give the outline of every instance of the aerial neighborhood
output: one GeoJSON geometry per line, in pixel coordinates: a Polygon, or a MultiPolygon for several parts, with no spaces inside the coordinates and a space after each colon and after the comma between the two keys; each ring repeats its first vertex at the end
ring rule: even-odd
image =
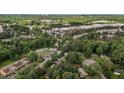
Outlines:
{"type": "Polygon", "coordinates": [[[0,79],[120,79],[124,78],[124,21],[124,16],[122,15],[64,15],[0,15],[0,79]]]}

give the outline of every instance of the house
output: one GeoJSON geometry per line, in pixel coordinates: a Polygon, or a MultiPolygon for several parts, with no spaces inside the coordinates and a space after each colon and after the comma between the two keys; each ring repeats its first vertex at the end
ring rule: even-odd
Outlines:
{"type": "Polygon", "coordinates": [[[1,69],[0,70],[0,75],[5,76],[6,76],[12,73],[12,69],[11,68],[13,67],[10,66],[6,66],[8,67],[5,67],[1,69]]]}
{"type": "Polygon", "coordinates": [[[124,24],[92,24],[94,25],[89,25],[77,26],[73,26],[58,28],[54,28],[50,30],[45,31],[48,32],[50,34],[58,34],[63,35],[65,33],[71,33],[69,34],[74,33],[76,32],[76,34],[79,34],[83,32],[81,31],[85,32],[83,31],[94,30],[92,29],[97,30],[103,30],[101,31],[105,30],[106,32],[106,30],[115,33],[113,32],[118,31],[118,28],[121,32],[122,28],[123,26],[124,28],[124,24]],[[114,28],[115,31],[113,31],[114,28]],[[77,32],[78,31],[78,33],[77,32]]]}
{"type": "Polygon", "coordinates": [[[96,21],[92,21],[93,24],[102,24],[113,23],[114,21],[102,20],[98,20],[96,21]]]}
{"type": "Polygon", "coordinates": [[[30,62],[28,59],[24,58],[22,59],[21,59],[17,61],[13,64],[7,66],[0,69],[0,74],[3,76],[7,76],[13,73],[14,73],[19,69],[29,64],[30,62]]]}
{"type": "Polygon", "coordinates": [[[96,63],[95,61],[90,59],[86,59],[83,63],[84,66],[88,66],[96,63]]]}
{"type": "Polygon", "coordinates": [[[89,75],[82,69],[84,68],[78,68],[78,72],[79,72],[81,78],[83,78],[89,75]]]}
{"type": "Polygon", "coordinates": [[[124,73],[124,70],[122,69],[115,69],[114,72],[115,75],[120,75],[124,73]]]}
{"type": "Polygon", "coordinates": [[[72,25],[68,23],[66,23],[61,25],[66,26],[67,26],[67,27],[72,25]]]}
{"type": "Polygon", "coordinates": [[[23,39],[31,39],[36,38],[31,35],[20,35],[19,37],[23,39]]]}
{"type": "Polygon", "coordinates": [[[1,39],[2,42],[11,42],[12,39],[11,38],[9,39],[1,39]]]}
{"type": "Polygon", "coordinates": [[[3,32],[3,28],[1,24],[0,27],[0,33],[3,32]]]}

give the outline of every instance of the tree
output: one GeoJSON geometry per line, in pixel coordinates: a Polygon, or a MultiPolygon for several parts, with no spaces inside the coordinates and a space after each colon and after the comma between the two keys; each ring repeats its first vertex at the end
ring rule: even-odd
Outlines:
{"type": "Polygon", "coordinates": [[[66,58],[67,62],[73,64],[81,64],[82,62],[82,60],[81,53],[77,52],[69,52],[66,58]]]}
{"type": "Polygon", "coordinates": [[[101,34],[97,32],[97,33],[94,31],[93,30],[92,32],[88,33],[87,37],[86,35],[87,39],[97,39],[100,35],[101,34]]]}
{"type": "Polygon", "coordinates": [[[109,52],[109,47],[108,43],[103,41],[98,41],[100,42],[96,42],[96,54],[100,55],[104,54],[108,54],[109,52]]]}
{"type": "Polygon", "coordinates": [[[96,76],[97,75],[97,71],[95,67],[91,66],[87,66],[86,68],[85,66],[86,73],[87,71],[89,75],[92,76],[96,76]]]}
{"type": "Polygon", "coordinates": [[[110,70],[106,70],[108,71],[104,71],[104,75],[108,78],[111,78],[113,74],[114,73],[110,70]]]}
{"type": "Polygon", "coordinates": [[[53,79],[57,78],[58,74],[59,76],[60,71],[58,70],[54,70],[52,74],[52,77],[53,79]]]}
{"type": "Polygon", "coordinates": [[[103,52],[103,48],[102,47],[98,47],[97,49],[96,47],[96,54],[101,55],[103,52]]]}
{"type": "Polygon", "coordinates": [[[81,52],[83,48],[82,42],[79,40],[73,40],[69,42],[64,46],[63,45],[62,49],[63,52],[74,51],[80,51],[81,52]]]}
{"type": "Polygon", "coordinates": [[[35,69],[30,72],[27,77],[31,79],[38,79],[42,77],[46,72],[45,69],[39,67],[35,69]]]}
{"type": "Polygon", "coordinates": [[[20,58],[18,54],[14,54],[13,58],[11,59],[15,60],[18,60],[20,58]]]}
{"type": "Polygon", "coordinates": [[[56,61],[58,57],[58,55],[56,51],[55,53],[51,55],[51,59],[52,61],[56,61]]]}
{"type": "Polygon", "coordinates": [[[95,48],[93,46],[95,45],[91,46],[93,45],[89,42],[88,42],[84,43],[84,45],[83,52],[86,57],[90,57],[93,52],[93,48],[95,48]]]}
{"type": "Polygon", "coordinates": [[[75,79],[80,79],[80,77],[79,73],[75,73],[73,74],[74,78],[75,79]]]}
{"type": "Polygon", "coordinates": [[[118,48],[120,49],[117,48],[116,50],[112,52],[111,58],[112,60],[115,64],[119,64],[120,66],[124,66],[124,48],[118,48]]]}
{"type": "Polygon", "coordinates": [[[10,28],[11,28],[19,35],[23,33],[23,34],[27,34],[26,35],[30,33],[30,29],[29,28],[25,26],[19,25],[15,24],[17,25],[11,25],[10,28]]]}
{"type": "Polygon", "coordinates": [[[52,65],[52,61],[50,60],[48,60],[44,65],[45,68],[47,68],[51,66],[52,65]]]}
{"type": "Polygon", "coordinates": [[[34,51],[30,51],[28,54],[28,58],[29,58],[31,62],[32,60],[32,62],[37,60],[37,55],[34,51]]]}
{"type": "Polygon", "coordinates": [[[65,72],[62,74],[62,78],[65,79],[73,79],[73,73],[71,72],[65,72]]]}

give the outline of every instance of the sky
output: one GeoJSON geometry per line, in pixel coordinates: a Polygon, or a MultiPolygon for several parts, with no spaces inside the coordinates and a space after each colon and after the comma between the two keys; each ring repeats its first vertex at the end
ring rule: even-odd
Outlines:
{"type": "Polygon", "coordinates": [[[123,14],[124,12],[124,0],[0,0],[0,14],[123,14]]]}

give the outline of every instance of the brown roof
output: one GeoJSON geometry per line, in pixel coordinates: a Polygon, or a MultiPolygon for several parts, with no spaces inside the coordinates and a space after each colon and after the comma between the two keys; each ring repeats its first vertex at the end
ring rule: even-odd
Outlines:
{"type": "Polygon", "coordinates": [[[12,66],[16,67],[19,67],[23,65],[21,61],[16,63],[12,66]]]}
{"type": "Polygon", "coordinates": [[[27,64],[29,64],[31,62],[29,61],[25,58],[22,59],[17,61],[13,64],[7,66],[1,69],[1,71],[2,71],[8,75],[14,72],[27,64]]]}
{"type": "Polygon", "coordinates": [[[10,68],[8,67],[2,70],[6,73],[10,73],[10,68]]]}

